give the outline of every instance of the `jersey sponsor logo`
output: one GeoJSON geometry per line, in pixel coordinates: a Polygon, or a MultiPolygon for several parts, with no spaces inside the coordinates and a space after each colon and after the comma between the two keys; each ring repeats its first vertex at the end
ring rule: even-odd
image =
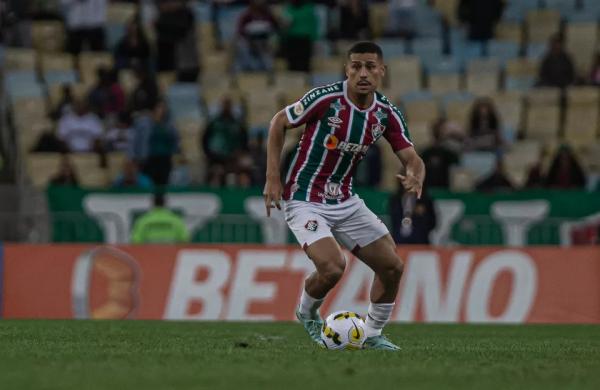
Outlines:
{"type": "Polygon", "coordinates": [[[332,128],[340,128],[343,121],[341,118],[337,117],[328,117],[328,125],[332,128]]]}
{"type": "Polygon", "coordinates": [[[308,220],[305,226],[306,229],[313,232],[317,231],[318,227],[318,222],[315,220],[308,220]]]}
{"type": "Polygon", "coordinates": [[[340,141],[335,135],[331,134],[326,138],[324,143],[325,147],[329,150],[340,150],[344,152],[357,153],[361,153],[365,154],[367,152],[369,145],[365,145],[352,143],[344,141],[340,141]]]}
{"type": "Polygon", "coordinates": [[[300,116],[304,111],[304,106],[302,102],[298,102],[294,105],[293,110],[294,114],[298,116],[300,116]]]}
{"type": "Polygon", "coordinates": [[[316,88],[308,92],[301,101],[304,106],[308,106],[315,100],[321,96],[332,93],[337,92],[341,92],[340,84],[334,84],[329,86],[321,88],[316,88]]]}
{"type": "Polygon", "coordinates": [[[371,132],[374,139],[376,140],[382,135],[386,128],[385,126],[379,123],[375,124],[374,123],[371,127],[371,132]]]}

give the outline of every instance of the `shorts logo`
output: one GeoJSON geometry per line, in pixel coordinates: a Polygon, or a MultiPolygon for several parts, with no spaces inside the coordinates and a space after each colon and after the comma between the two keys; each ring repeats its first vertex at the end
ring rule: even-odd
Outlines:
{"type": "Polygon", "coordinates": [[[305,224],[305,228],[310,231],[315,232],[318,228],[318,222],[315,220],[310,220],[305,224]]]}
{"type": "Polygon", "coordinates": [[[386,129],[384,125],[377,123],[378,124],[373,124],[371,128],[372,135],[374,139],[378,139],[383,133],[385,130],[386,129]]]}
{"type": "Polygon", "coordinates": [[[294,114],[298,116],[302,114],[304,111],[304,105],[300,102],[299,102],[294,105],[293,110],[294,114]]]}

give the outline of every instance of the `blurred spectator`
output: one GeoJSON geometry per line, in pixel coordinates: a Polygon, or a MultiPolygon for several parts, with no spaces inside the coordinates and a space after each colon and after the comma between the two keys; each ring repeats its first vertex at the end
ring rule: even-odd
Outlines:
{"type": "Polygon", "coordinates": [[[389,207],[392,229],[392,236],[395,242],[399,244],[430,244],[430,234],[435,228],[437,221],[434,205],[432,200],[428,194],[425,187],[420,199],[417,198],[412,215],[406,210],[404,210],[404,204],[406,193],[403,186],[399,183],[397,192],[391,195],[389,202],[389,207]],[[412,222],[410,225],[405,218],[410,218],[412,222]]]}
{"type": "Polygon", "coordinates": [[[589,82],[591,85],[600,86],[600,52],[596,52],[592,66],[589,75],[589,82]]]}
{"type": "Polygon", "coordinates": [[[484,192],[491,192],[510,191],[514,190],[514,186],[507,177],[505,171],[502,157],[498,156],[495,167],[494,171],[488,176],[483,179],[476,185],[476,190],[484,192]]]}
{"type": "Polygon", "coordinates": [[[58,120],[62,116],[69,113],[73,111],[73,93],[70,84],[66,83],[62,85],[62,95],[56,107],[54,107],[50,115],[54,120],[58,120]]]}
{"type": "Polygon", "coordinates": [[[237,27],[237,31],[235,41],[236,59],[235,64],[238,71],[269,71],[273,69],[274,55],[274,50],[272,46],[272,42],[278,30],[278,24],[268,5],[265,0],[251,0],[249,6],[240,16],[237,27]]]}
{"type": "Polygon", "coordinates": [[[449,188],[450,170],[452,166],[458,164],[459,160],[458,154],[443,144],[442,129],[446,120],[440,119],[432,126],[433,144],[422,152],[421,156],[425,164],[427,173],[425,179],[424,187],[431,188],[449,188]]]}
{"type": "Polygon", "coordinates": [[[585,174],[582,168],[578,162],[572,150],[566,145],[562,145],[553,159],[546,178],[546,186],[550,188],[565,189],[581,189],[585,188],[586,182],[585,174]]]}
{"type": "Polygon", "coordinates": [[[69,151],[74,152],[91,152],[100,150],[100,140],[103,135],[103,127],[102,123],[96,114],[89,112],[86,103],[77,99],[74,103],[74,111],[64,114],[60,119],[58,123],[58,136],[66,145],[69,151]]]}
{"type": "Polygon", "coordinates": [[[358,187],[369,187],[376,188],[380,185],[383,168],[383,164],[381,154],[381,150],[377,144],[372,144],[369,148],[361,163],[357,167],[356,173],[353,182],[354,185],[358,187]]]}
{"type": "Polygon", "coordinates": [[[56,135],[54,128],[48,128],[43,131],[40,135],[35,145],[30,152],[42,152],[61,153],[65,153],[68,151],[67,147],[63,141],[56,135]]]}
{"type": "Polygon", "coordinates": [[[386,36],[410,39],[415,36],[416,28],[416,9],[418,5],[418,0],[390,0],[388,7],[389,16],[385,32],[386,36]]]}
{"type": "Polygon", "coordinates": [[[221,164],[214,164],[210,166],[207,172],[206,184],[210,187],[217,188],[221,188],[225,186],[225,174],[226,174],[224,166],[221,164]]]}
{"type": "Polygon", "coordinates": [[[138,218],[133,225],[131,236],[131,242],[135,244],[144,244],[159,243],[163,244],[184,243],[190,241],[190,235],[182,217],[170,210],[165,205],[165,198],[163,192],[158,192],[154,194],[153,204],[153,208],[138,218]]]}
{"type": "Polygon", "coordinates": [[[67,41],[66,46],[68,51],[74,54],[78,54],[85,49],[86,43],[91,51],[101,51],[105,50],[105,28],[107,12],[107,0],[60,0],[65,16],[67,32],[67,41]]]}
{"type": "Polygon", "coordinates": [[[129,110],[135,112],[145,110],[150,110],[155,106],[159,99],[159,89],[157,81],[153,74],[147,69],[140,66],[135,68],[135,75],[137,79],[137,83],[130,95],[128,105],[129,110]]]}
{"type": "Polygon", "coordinates": [[[549,42],[549,49],[542,60],[539,70],[538,79],[538,85],[543,86],[558,87],[563,88],[575,82],[575,72],[573,62],[571,56],[564,50],[563,45],[562,37],[557,34],[552,37],[549,42]]]}
{"type": "Polygon", "coordinates": [[[31,47],[31,17],[32,5],[29,1],[19,0],[8,0],[4,2],[0,2],[0,6],[5,6],[0,11],[0,34],[4,35],[3,40],[7,46],[18,47],[31,47]]]}
{"type": "Polygon", "coordinates": [[[210,121],[206,127],[202,141],[202,148],[206,156],[208,164],[208,169],[211,170],[213,165],[218,164],[229,170],[231,169],[230,164],[242,151],[247,149],[247,132],[242,122],[234,116],[232,109],[232,103],[231,98],[227,96],[223,98],[221,112],[214,118],[210,121]]]}
{"type": "Polygon", "coordinates": [[[115,65],[116,69],[131,68],[135,66],[139,66],[145,69],[149,69],[151,53],[151,49],[142,27],[137,17],[132,19],[131,19],[127,25],[126,33],[117,44],[115,51],[115,65]]]}
{"type": "Polygon", "coordinates": [[[468,148],[472,150],[494,151],[501,147],[502,141],[500,133],[500,121],[492,100],[488,98],[479,98],[474,103],[471,109],[469,131],[468,148]]]}
{"type": "Polygon", "coordinates": [[[131,127],[131,118],[128,112],[121,111],[118,116],[115,125],[106,132],[105,141],[105,145],[106,151],[130,152],[133,148],[132,142],[133,138],[133,131],[131,127]]]}
{"type": "Polygon", "coordinates": [[[371,33],[369,23],[370,19],[369,14],[368,2],[365,0],[338,0],[339,8],[339,38],[347,40],[366,39],[370,37],[371,33]]]}
{"type": "Polygon", "coordinates": [[[191,185],[191,179],[190,168],[187,160],[185,156],[180,155],[175,158],[175,164],[170,174],[169,179],[169,186],[183,187],[191,185]]]}
{"type": "Polygon", "coordinates": [[[263,186],[266,180],[266,147],[264,133],[259,132],[255,137],[251,139],[248,146],[251,163],[249,169],[251,172],[251,181],[253,185],[259,186],[263,186]]]}
{"type": "Polygon", "coordinates": [[[97,83],[90,92],[88,96],[88,100],[91,110],[93,111],[102,118],[110,117],[117,114],[125,109],[125,95],[117,79],[117,73],[113,70],[103,67],[99,67],[97,70],[97,83]]]}
{"type": "Polygon", "coordinates": [[[148,189],[152,188],[153,184],[150,178],[139,171],[137,163],[131,160],[126,160],[123,167],[123,171],[117,176],[112,185],[113,188],[135,188],[148,189]]]}
{"type": "Polygon", "coordinates": [[[309,72],[311,59],[313,54],[313,42],[319,38],[319,21],[314,4],[309,0],[291,0],[286,6],[284,10],[284,20],[285,24],[284,41],[282,45],[285,49],[285,53],[288,64],[288,70],[293,71],[298,71],[309,72]]]}
{"type": "Polygon", "coordinates": [[[163,101],[159,101],[155,106],[151,112],[144,112],[137,119],[134,124],[133,155],[136,161],[142,162],[143,166],[143,171],[151,178],[155,185],[162,186],[167,184],[172,165],[172,156],[178,151],[179,143],[179,139],[177,130],[170,122],[166,105],[163,101]]]}
{"type": "Polygon", "coordinates": [[[499,21],[502,14],[504,4],[503,0],[489,0],[485,1],[477,0],[461,0],[458,7],[458,16],[459,20],[467,25],[468,29],[468,39],[474,41],[486,41],[493,38],[496,24],[499,21]]]}
{"type": "Polygon", "coordinates": [[[158,71],[177,71],[179,81],[195,81],[199,70],[199,64],[196,41],[196,32],[195,17],[193,12],[188,5],[188,0],[163,0],[158,4],[159,14],[156,24],[158,57],[158,71]]]}
{"type": "Polygon", "coordinates": [[[60,159],[59,172],[49,180],[51,185],[74,186],[78,186],[78,180],[77,175],[68,154],[63,154],[60,159]]]}
{"type": "Polygon", "coordinates": [[[536,164],[532,166],[529,170],[527,178],[525,185],[525,188],[531,189],[538,188],[542,188],[545,183],[545,178],[543,174],[542,165],[541,159],[536,164]]]}

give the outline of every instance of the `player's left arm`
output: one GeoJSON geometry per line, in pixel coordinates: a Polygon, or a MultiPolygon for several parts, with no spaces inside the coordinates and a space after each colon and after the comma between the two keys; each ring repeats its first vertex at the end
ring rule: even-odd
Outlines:
{"type": "Polygon", "coordinates": [[[419,199],[421,196],[423,184],[425,177],[425,166],[423,161],[412,146],[410,146],[396,151],[395,153],[404,166],[406,171],[405,174],[398,174],[397,176],[407,192],[414,192],[419,199]]]}

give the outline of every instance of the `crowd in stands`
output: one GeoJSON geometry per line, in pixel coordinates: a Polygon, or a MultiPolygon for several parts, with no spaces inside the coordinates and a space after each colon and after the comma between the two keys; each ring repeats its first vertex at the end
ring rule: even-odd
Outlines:
{"type": "MultiPolygon", "coordinates": [[[[445,1],[423,0],[391,0],[387,2],[360,0],[314,1],[292,0],[283,2],[215,0],[208,2],[177,0],[143,0],[126,2],[135,11],[119,24],[108,16],[115,3],[107,0],[3,0],[2,38],[4,47],[35,47],[34,23],[53,19],[61,24],[65,34],[56,51],[73,54],[76,79],[58,83],[61,91],[46,110],[53,123],[26,152],[98,153],[100,164],[106,164],[106,154],[123,153],[127,156],[118,176],[111,178],[112,185],[119,188],[202,184],[210,186],[261,186],[264,181],[266,126],[273,109],[259,127],[249,119],[261,113],[250,109],[261,102],[251,101],[253,85],[248,86],[249,97],[230,92],[227,85],[220,96],[210,96],[209,84],[219,85],[220,77],[235,84],[235,76],[264,71],[271,84],[279,73],[301,72],[306,82],[297,90],[307,90],[321,80],[341,79],[341,63],[328,74],[314,72],[316,58],[343,58],[343,41],[376,38],[390,58],[419,54],[425,73],[433,75],[436,64],[429,63],[423,39],[440,39],[443,55],[461,59],[453,43],[457,35],[465,53],[475,48],[486,58],[495,54],[497,24],[517,24],[506,14],[534,1],[470,0],[445,1]],[[84,69],[80,58],[88,51],[110,53],[111,61],[91,69],[96,75],[83,91],[78,90],[84,69]],[[196,126],[193,146],[181,125],[191,123],[196,126]],[[210,63],[225,52],[229,61],[210,63]],[[385,4],[385,16],[380,13],[375,5],[385,4]],[[199,88],[203,90],[202,100],[195,106],[199,88]],[[427,21],[440,19],[439,32],[436,25],[427,21]],[[454,5],[450,12],[441,12],[450,4],[454,5]],[[203,119],[194,122],[196,111],[203,119]],[[190,85],[198,87],[188,96],[190,85]]],[[[453,170],[463,164],[465,156],[493,156],[488,168],[475,180],[474,187],[482,191],[508,191],[518,188],[585,188],[589,181],[577,152],[564,137],[545,152],[545,145],[519,185],[507,173],[507,154],[515,141],[526,137],[520,129],[507,127],[493,97],[471,94],[465,125],[442,113],[430,113],[428,128],[413,128],[414,139],[427,167],[427,188],[450,188],[453,170]],[[429,140],[420,145],[417,140],[429,140]]],[[[534,87],[560,87],[560,122],[564,124],[568,86],[600,84],[600,54],[595,54],[589,68],[581,72],[565,45],[564,27],[547,35],[547,43],[538,56],[537,76],[522,92],[534,87]]],[[[383,147],[372,147],[355,177],[355,186],[381,187],[386,159],[383,147]]],[[[78,185],[80,176],[67,154],[60,161],[59,170],[50,182],[54,184],[78,185]]],[[[414,94],[399,94],[389,85],[383,88],[394,92],[390,98],[406,111],[410,128],[414,94]]],[[[599,12],[591,1],[571,0],[573,12],[599,12]],[[580,9],[591,4],[593,11],[580,9]]],[[[528,11],[570,1],[537,0],[528,11]]],[[[298,96],[282,97],[278,109],[298,96]]],[[[530,49],[524,40],[516,57],[523,57],[523,48],[530,49]]],[[[401,86],[405,80],[393,79],[392,84],[401,86]]]]}

